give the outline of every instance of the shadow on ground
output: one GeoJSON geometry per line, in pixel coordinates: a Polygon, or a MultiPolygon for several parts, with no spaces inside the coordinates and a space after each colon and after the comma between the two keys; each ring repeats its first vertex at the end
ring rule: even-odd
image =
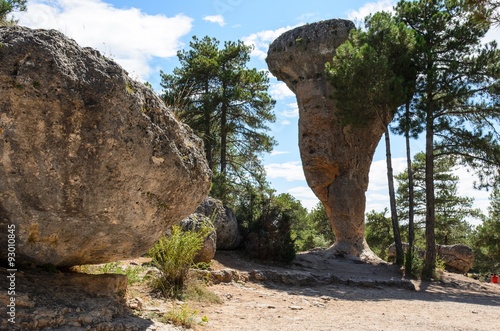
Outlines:
{"type": "Polygon", "coordinates": [[[0,294],[0,313],[2,317],[0,324],[0,330],[39,330],[46,329],[57,330],[61,328],[65,330],[84,330],[90,326],[96,330],[146,330],[154,323],[150,320],[143,319],[136,316],[125,304],[125,296],[127,288],[127,276],[113,274],[93,275],[67,272],[49,271],[38,268],[19,270],[14,273],[0,267],[0,277],[5,280],[8,275],[15,274],[13,285],[15,294],[2,290],[0,294]],[[15,298],[15,307],[8,307],[12,297],[15,298]]]}
{"type": "Polygon", "coordinates": [[[396,266],[388,264],[379,264],[375,265],[333,256],[327,251],[306,252],[299,254],[290,266],[278,266],[247,259],[241,252],[231,251],[217,251],[214,264],[216,269],[230,268],[243,275],[248,274],[249,279],[253,281],[260,281],[263,285],[272,289],[312,296],[329,296],[349,300],[365,301],[392,300],[415,300],[439,302],[454,302],[467,303],[491,306],[500,306],[500,285],[483,283],[463,275],[444,272],[440,280],[430,281],[409,280],[403,279],[401,270],[396,266]]]}

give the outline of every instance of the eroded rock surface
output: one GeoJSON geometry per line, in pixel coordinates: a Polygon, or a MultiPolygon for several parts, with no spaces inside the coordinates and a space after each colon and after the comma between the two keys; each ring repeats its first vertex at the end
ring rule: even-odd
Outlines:
{"type": "MultiPolygon", "coordinates": [[[[447,270],[451,272],[460,273],[467,273],[472,267],[475,257],[472,249],[468,246],[464,244],[444,245],[436,244],[436,251],[438,256],[444,263],[447,270]]],[[[396,252],[395,245],[393,242],[388,249],[388,258],[396,258],[396,252]]],[[[417,249],[417,252],[422,259],[425,255],[425,250],[421,250],[417,249]]],[[[409,246],[409,243],[402,243],[403,249],[406,252],[409,246]]]]}
{"type": "Polygon", "coordinates": [[[339,112],[332,97],[334,88],[326,81],[324,72],[325,64],[332,59],[338,46],[347,39],[349,31],[355,26],[352,22],[345,20],[328,20],[299,27],[284,33],[270,45],[266,61],[272,74],[285,83],[296,95],[299,108],[299,145],[302,162],[307,183],[324,205],[337,240],[330,249],[333,254],[369,261],[380,261],[369,248],[364,238],[365,193],[368,186],[368,175],[374,152],[385,128],[381,122],[371,123],[361,128],[343,125],[339,119],[339,112]]]}
{"type": "Polygon", "coordinates": [[[437,253],[439,257],[443,260],[446,266],[447,270],[454,272],[463,273],[467,273],[471,268],[473,264],[474,260],[474,254],[472,249],[468,246],[464,244],[456,244],[454,245],[436,245],[437,253]]]}
{"type": "Polygon", "coordinates": [[[236,217],[231,209],[223,205],[222,201],[215,199],[211,197],[207,197],[199,207],[197,208],[196,213],[202,214],[207,217],[213,222],[217,235],[217,249],[226,250],[236,249],[241,243],[242,237],[236,217]]]}
{"type": "MultiPolygon", "coordinates": [[[[7,234],[7,225],[16,225],[17,262],[66,266],[106,262],[139,256],[145,253],[168,228],[193,212],[208,194],[210,182],[210,172],[205,159],[201,140],[186,126],[178,122],[152,90],[130,79],[122,68],[93,49],[80,47],[74,42],[55,30],[32,30],[21,27],[0,27],[0,233],[7,234]]],[[[6,236],[1,235],[0,247],[7,247],[6,236]]]]}
{"type": "Polygon", "coordinates": [[[190,215],[181,221],[180,225],[183,231],[193,231],[198,232],[204,227],[208,227],[212,230],[205,236],[203,244],[200,250],[194,258],[192,262],[197,263],[203,262],[206,263],[210,263],[213,258],[214,258],[216,251],[217,234],[215,228],[211,224],[211,220],[203,214],[195,213],[190,215]]]}

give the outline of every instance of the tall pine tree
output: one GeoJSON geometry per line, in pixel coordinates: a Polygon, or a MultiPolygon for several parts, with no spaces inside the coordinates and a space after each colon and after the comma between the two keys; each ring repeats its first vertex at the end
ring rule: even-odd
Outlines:
{"type": "Polygon", "coordinates": [[[252,182],[261,184],[265,183],[265,173],[259,157],[262,152],[270,152],[275,144],[274,140],[268,133],[267,124],[275,120],[273,109],[275,102],[268,93],[269,79],[266,72],[247,68],[252,48],[241,41],[224,43],[224,47],[220,48],[220,42],[214,38],[205,37],[201,39],[194,37],[189,50],[178,51],[180,67],[174,69],[173,74],[162,73],[163,98],[168,105],[174,108],[179,118],[192,127],[205,143],[205,152],[213,174],[212,195],[228,202],[232,202],[240,188],[245,187],[245,183],[252,182]]]}
{"type": "Polygon", "coordinates": [[[480,22],[475,17],[475,13],[466,5],[465,0],[429,0],[407,1],[402,0],[396,7],[396,16],[417,34],[418,45],[418,61],[420,69],[416,93],[417,101],[415,106],[423,113],[422,120],[426,134],[426,169],[425,173],[426,205],[426,254],[422,276],[429,279],[433,276],[436,263],[435,236],[435,213],[434,166],[435,150],[439,150],[441,154],[461,155],[463,161],[482,169],[485,176],[497,174],[499,150],[494,122],[498,120],[499,111],[498,102],[500,64],[500,56],[495,44],[482,45],[481,39],[489,29],[488,21],[480,22]]]}

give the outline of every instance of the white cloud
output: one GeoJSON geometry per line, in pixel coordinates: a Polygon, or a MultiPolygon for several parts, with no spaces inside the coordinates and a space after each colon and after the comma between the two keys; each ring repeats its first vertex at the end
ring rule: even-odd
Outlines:
{"type": "Polygon", "coordinates": [[[266,173],[269,178],[282,178],[289,182],[294,181],[301,181],[299,180],[305,181],[305,177],[303,171],[302,166],[300,161],[292,161],[284,163],[277,164],[273,164],[265,165],[266,173]]]}
{"type": "Polygon", "coordinates": [[[314,194],[310,188],[306,186],[299,186],[301,187],[296,187],[288,189],[287,192],[293,196],[297,199],[301,201],[302,206],[306,208],[310,211],[316,206],[319,201],[319,200],[314,194]]]}
{"type": "Polygon", "coordinates": [[[495,40],[500,47],[500,26],[494,26],[496,27],[492,27],[485,36],[483,40],[486,43],[488,43],[495,40]]]}
{"type": "Polygon", "coordinates": [[[255,56],[262,60],[265,60],[269,46],[275,39],[285,32],[294,28],[300,25],[283,27],[275,30],[266,30],[258,32],[242,38],[245,44],[254,46],[254,49],[250,55],[255,56]]]}
{"type": "Polygon", "coordinates": [[[276,83],[271,85],[270,89],[270,93],[273,98],[277,100],[282,100],[289,97],[295,97],[295,95],[288,87],[284,82],[278,82],[276,83]]]}
{"type": "Polygon", "coordinates": [[[177,51],[182,45],[179,39],[190,31],[192,27],[192,19],[182,14],[170,18],[163,15],[152,15],[146,14],[135,8],[120,9],[100,0],[88,0],[84,1],[70,0],[34,0],[29,2],[27,12],[17,13],[16,17],[20,24],[33,28],[56,29],[74,39],[82,46],[89,46],[97,49],[105,55],[114,59],[126,69],[132,75],[144,80],[153,72],[150,62],[153,58],[166,58],[175,56],[177,51]]]}
{"type": "Polygon", "coordinates": [[[366,16],[373,14],[380,11],[386,11],[393,12],[393,7],[397,2],[394,0],[380,0],[376,2],[370,2],[365,4],[357,10],[353,10],[348,13],[348,19],[353,21],[357,23],[363,23],[366,16]]]}
{"type": "Polygon", "coordinates": [[[221,15],[215,15],[211,16],[205,16],[203,19],[203,20],[208,22],[215,23],[219,24],[221,26],[225,26],[226,24],[223,16],[221,15]]]}
{"type": "MultiPolygon", "coordinates": [[[[386,159],[382,160],[374,161],[371,166],[369,176],[369,185],[366,194],[366,205],[365,212],[369,212],[373,210],[380,212],[389,207],[389,200],[387,178],[387,172],[386,159]]],[[[406,158],[392,158],[393,173],[396,174],[403,172],[406,168],[406,158]]]]}
{"type": "Polygon", "coordinates": [[[299,111],[297,103],[289,103],[288,105],[289,109],[286,110],[279,113],[281,116],[291,118],[298,118],[299,116],[299,111]]]}
{"type": "MultiPolygon", "coordinates": [[[[387,184],[387,169],[385,160],[379,160],[372,163],[369,177],[370,183],[366,195],[366,212],[373,210],[379,212],[390,207],[387,184]]],[[[473,208],[479,208],[486,214],[489,206],[489,198],[490,192],[482,191],[474,189],[474,183],[477,179],[473,172],[469,171],[466,167],[458,166],[453,170],[453,175],[459,177],[458,191],[457,194],[463,197],[470,197],[474,198],[473,208]]],[[[406,158],[393,158],[393,171],[395,175],[406,170],[406,158]]],[[[477,225],[479,221],[475,219],[466,219],[472,224],[477,225]]]]}
{"type": "Polygon", "coordinates": [[[269,154],[272,156],[283,155],[291,153],[288,151],[280,151],[274,150],[269,154]]]}
{"type": "MultiPolygon", "coordinates": [[[[373,193],[387,190],[388,185],[387,182],[387,170],[386,159],[372,162],[369,175],[369,182],[368,193],[373,193]]],[[[406,158],[393,158],[392,161],[393,172],[395,175],[403,172],[406,168],[406,158]]]]}
{"type": "Polygon", "coordinates": [[[303,14],[298,17],[297,18],[298,21],[303,22],[316,22],[320,20],[321,20],[321,16],[319,13],[315,12],[316,13],[307,13],[303,14]]]}

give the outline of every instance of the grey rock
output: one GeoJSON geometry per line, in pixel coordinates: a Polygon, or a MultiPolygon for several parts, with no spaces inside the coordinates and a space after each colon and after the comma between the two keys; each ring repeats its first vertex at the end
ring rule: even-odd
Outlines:
{"type": "Polygon", "coordinates": [[[457,244],[453,245],[436,245],[437,253],[438,255],[444,262],[448,271],[456,272],[461,273],[467,273],[471,268],[473,264],[474,260],[474,254],[472,249],[468,246],[464,244],[457,244]]]}
{"type": "Polygon", "coordinates": [[[339,118],[340,113],[332,97],[335,88],[325,79],[325,63],[332,59],[338,46],[346,40],[350,31],[355,25],[350,21],[333,19],[298,27],[281,35],[270,45],[266,61],[272,74],[285,83],[296,94],[299,111],[299,147],[305,176],[308,184],[325,207],[337,241],[329,250],[334,255],[374,262],[382,261],[369,249],[364,237],[364,216],[366,199],[365,195],[368,185],[368,176],[374,152],[384,131],[384,125],[377,121],[361,128],[343,124],[339,118]]]}
{"type": "MultiPolygon", "coordinates": [[[[444,263],[447,270],[451,272],[460,273],[464,273],[468,272],[471,268],[473,264],[474,260],[474,254],[472,249],[468,246],[464,244],[444,245],[436,244],[436,252],[438,256],[444,263]]],[[[392,258],[396,256],[395,244],[394,243],[389,246],[388,251],[388,257],[392,258]]],[[[422,259],[425,255],[425,250],[418,250],[417,252],[422,259]]],[[[402,243],[405,253],[409,246],[408,243],[402,243]]]]}
{"type": "MultiPolygon", "coordinates": [[[[32,30],[22,27],[0,27],[0,231],[5,234],[10,223],[16,226],[17,262],[66,266],[94,263],[100,263],[141,256],[155,243],[166,229],[191,214],[207,195],[210,183],[210,172],[203,152],[202,141],[194,135],[191,129],[178,121],[152,90],[130,79],[121,67],[95,50],[81,47],[55,30],[32,30]]],[[[0,246],[7,247],[6,236],[1,235],[0,246]]]]}
{"type": "Polygon", "coordinates": [[[202,214],[195,213],[190,215],[186,218],[181,221],[181,226],[183,231],[200,231],[203,226],[211,228],[211,231],[205,236],[204,240],[203,245],[198,253],[195,257],[193,261],[195,263],[201,263],[199,262],[209,263],[214,257],[216,252],[216,248],[217,234],[209,218],[202,214]]]}
{"type": "Polygon", "coordinates": [[[238,223],[233,211],[229,208],[224,206],[221,201],[210,197],[207,197],[197,209],[196,212],[204,215],[212,220],[216,230],[217,236],[217,250],[229,250],[236,249],[240,244],[242,240],[242,236],[239,228],[238,223]]]}

